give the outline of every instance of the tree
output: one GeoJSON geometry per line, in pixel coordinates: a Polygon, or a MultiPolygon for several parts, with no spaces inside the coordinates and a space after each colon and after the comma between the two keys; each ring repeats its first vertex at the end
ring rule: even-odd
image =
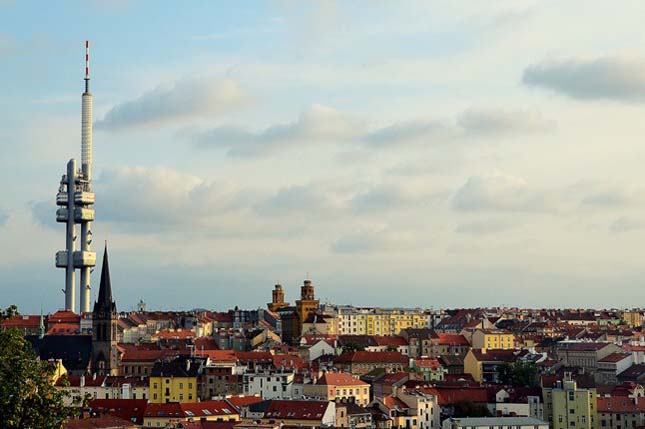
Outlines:
{"type": "Polygon", "coordinates": [[[481,404],[477,404],[471,401],[463,401],[455,404],[453,417],[459,418],[462,417],[490,417],[491,413],[486,406],[481,404]]]}
{"type": "Polygon", "coordinates": [[[365,349],[363,346],[355,343],[354,343],[351,342],[344,345],[343,350],[346,351],[352,352],[355,351],[364,351],[365,349]]]}
{"type": "Polygon", "coordinates": [[[16,329],[10,329],[0,332],[0,426],[4,429],[61,429],[66,419],[73,415],[74,410],[64,406],[63,400],[69,393],[54,386],[55,366],[50,362],[40,360],[35,354],[30,345],[16,329]]]}
{"type": "Polygon", "coordinates": [[[507,363],[497,368],[497,378],[500,383],[520,387],[537,387],[539,380],[537,367],[534,363],[517,362],[512,364],[507,363]]]}
{"type": "Polygon", "coordinates": [[[19,315],[18,309],[16,305],[11,305],[4,310],[0,310],[0,320],[7,320],[13,318],[14,316],[19,315]]]}
{"type": "Polygon", "coordinates": [[[513,385],[523,387],[538,387],[539,381],[537,366],[533,363],[523,362],[518,362],[513,365],[513,385]]]}

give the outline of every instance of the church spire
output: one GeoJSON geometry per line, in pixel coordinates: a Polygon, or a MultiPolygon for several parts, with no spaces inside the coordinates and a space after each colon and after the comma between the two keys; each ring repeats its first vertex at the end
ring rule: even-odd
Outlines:
{"type": "Polygon", "coordinates": [[[39,324],[39,339],[43,339],[45,335],[45,330],[43,312],[43,308],[41,303],[40,317],[39,324]]]}
{"type": "Polygon", "coordinates": [[[109,309],[114,306],[112,295],[112,291],[110,277],[109,267],[107,246],[107,242],[106,242],[104,251],[99,290],[98,298],[95,304],[95,310],[98,306],[98,308],[109,309]]]}

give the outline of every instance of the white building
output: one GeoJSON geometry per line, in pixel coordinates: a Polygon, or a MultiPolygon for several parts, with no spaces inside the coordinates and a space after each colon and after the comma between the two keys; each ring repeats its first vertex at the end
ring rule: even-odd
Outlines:
{"type": "Polygon", "coordinates": [[[293,398],[293,391],[294,373],[290,371],[265,371],[261,372],[248,372],[243,375],[243,387],[245,395],[258,395],[264,399],[289,399],[293,398]]]}

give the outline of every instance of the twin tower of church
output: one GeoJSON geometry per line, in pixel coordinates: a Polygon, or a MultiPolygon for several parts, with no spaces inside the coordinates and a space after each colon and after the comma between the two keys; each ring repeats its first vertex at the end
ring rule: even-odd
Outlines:
{"type": "Polygon", "coordinates": [[[315,299],[315,291],[311,280],[305,280],[301,288],[301,298],[295,301],[295,306],[291,306],[289,303],[285,302],[285,293],[282,285],[276,284],[272,292],[272,302],[267,304],[268,310],[280,315],[282,330],[282,340],[288,342],[293,342],[303,334],[303,325],[307,320],[311,316],[318,312],[319,308],[319,300],[315,299]]]}

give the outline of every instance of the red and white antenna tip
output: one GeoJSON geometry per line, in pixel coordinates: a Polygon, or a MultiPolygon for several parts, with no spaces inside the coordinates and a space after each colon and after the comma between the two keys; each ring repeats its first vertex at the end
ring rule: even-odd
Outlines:
{"type": "Polygon", "coordinates": [[[86,47],[85,64],[85,79],[89,79],[89,42],[90,41],[86,40],[85,47],[86,47]]]}

